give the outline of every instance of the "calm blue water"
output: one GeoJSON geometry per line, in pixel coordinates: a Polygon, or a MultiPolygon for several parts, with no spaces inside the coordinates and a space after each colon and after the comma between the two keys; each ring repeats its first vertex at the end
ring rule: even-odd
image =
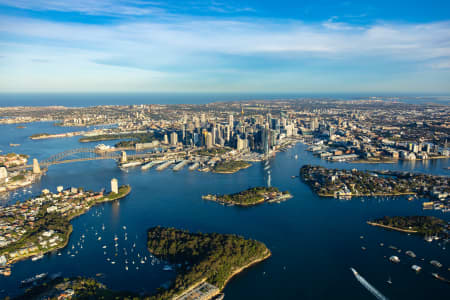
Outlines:
{"type": "MultiPolygon", "coordinates": [[[[113,161],[98,161],[51,166],[45,177],[31,188],[32,194],[20,192],[2,201],[17,201],[36,194],[45,187],[55,191],[57,185],[81,187],[96,190],[109,187],[110,178],[117,177],[121,184],[131,184],[133,192],[119,204],[107,203],[72,221],[74,229],[68,248],[64,249],[61,256],[49,255],[36,262],[24,261],[13,266],[12,277],[0,277],[0,290],[7,290],[0,297],[19,293],[17,282],[41,272],[63,272],[64,276],[78,275],[93,276],[97,273],[104,273],[100,281],[115,289],[150,292],[174,277],[173,273],[161,270],[163,265],[139,264],[139,271],[131,266],[128,272],[124,268],[124,259],[139,261],[137,254],[148,255],[146,248],[146,229],[154,225],[170,226],[205,232],[235,233],[264,242],[272,251],[273,255],[270,259],[236,276],[225,288],[226,299],[370,299],[371,295],[356,281],[348,267],[353,267],[386,296],[392,299],[430,299],[448,299],[450,286],[434,279],[429,275],[436,270],[428,263],[432,259],[438,259],[445,266],[438,273],[450,279],[450,272],[446,271],[450,264],[449,245],[445,251],[436,243],[427,243],[422,238],[384,230],[366,225],[366,220],[387,215],[434,215],[450,221],[450,215],[421,209],[422,200],[407,201],[403,198],[354,199],[346,201],[318,197],[297,178],[292,180],[291,175],[298,175],[299,169],[305,163],[347,168],[411,170],[449,176],[450,172],[444,169],[450,165],[448,160],[409,163],[374,165],[335,163],[327,163],[312,156],[303,145],[299,144],[287,152],[278,154],[271,162],[272,185],[291,192],[295,198],[279,204],[266,204],[250,208],[226,207],[213,202],[203,201],[201,195],[209,193],[231,193],[253,186],[266,184],[267,176],[260,162],[233,175],[190,172],[186,168],[181,172],[132,169],[127,173],[120,171],[113,161]],[[402,263],[394,265],[385,258],[395,254],[400,257],[402,263]],[[118,257],[113,254],[114,234],[119,237],[118,257]],[[409,268],[414,263],[424,268],[418,275],[409,268]],[[403,254],[407,250],[413,250],[419,258],[413,259],[403,254]],[[67,254],[73,244],[78,252],[75,258],[67,254]],[[403,250],[399,255],[388,247],[393,244],[403,250]],[[86,237],[82,250],[77,244],[84,233],[86,237]],[[390,275],[393,285],[385,283],[390,275]],[[133,243],[137,243],[134,252],[130,252],[133,243]],[[107,261],[108,257],[116,261],[114,265],[107,261]],[[97,240],[96,232],[102,236],[102,241],[97,240]],[[124,257],[123,248],[127,248],[128,256],[124,257]],[[124,240],[125,230],[129,240],[124,240]],[[380,247],[379,242],[384,242],[385,247],[380,247]],[[299,159],[293,159],[297,152],[299,159]],[[105,224],[105,232],[100,228],[105,224]],[[361,246],[368,249],[362,252],[361,246]]],[[[0,149],[4,152],[14,151],[42,159],[65,150],[88,146],[79,143],[77,138],[31,141],[27,137],[33,133],[75,130],[55,127],[50,123],[35,123],[22,130],[10,125],[0,125],[0,149]],[[10,148],[8,143],[21,143],[20,147],[10,148]]]]}
{"type": "Polygon", "coordinates": [[[17,94],[7,93],[0,93],[0,107],[5,106],[37,106],[60,105],[76,107],[103,105],[121,105],[144,104],[204,104],[212,102],[229,101],[256,100],[266,99],[270,100],[279,99],[320,98],[339,99],[359,99],[363,97],[379,96],[379,97],[402,96],[399,101],[410,103],[425,103],[429,102],[445,104],[450,104],[450,95],[411,95],[405,94],[395,95],[375,93],[371,94],[328,94],[286,93],[40,93],[36,94],[30,93],[21,93],[17,94]],[[418,100],[417,96],[421,96],[418,100]]]}

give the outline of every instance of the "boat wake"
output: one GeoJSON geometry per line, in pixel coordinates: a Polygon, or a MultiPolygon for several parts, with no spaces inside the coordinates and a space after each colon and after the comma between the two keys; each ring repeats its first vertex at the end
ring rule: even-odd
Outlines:
{"type": "Polygon", "coordinates": [[[361,276],[354,268],[350,268],[350,269],[353,273],[356,279],[371,293],[378,299],[381,300],[386,300],[389,299],[382,294],[374,287],[361,276]]]}

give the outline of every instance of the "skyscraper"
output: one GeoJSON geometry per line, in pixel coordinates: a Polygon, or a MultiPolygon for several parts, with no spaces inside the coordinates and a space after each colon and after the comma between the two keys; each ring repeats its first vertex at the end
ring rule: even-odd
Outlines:
{"type": "Polygon", "coordinates": [[[207,149],[211,149],[213,146],[212,138],[212,134],[209,132],[207,132],[206,135],[206,147],[207,149]]]}
{"type": "Polygon", "coordinates": [[[178,143],[178,136],[176,132],[172,132],[170,135],[170,143],[172,146],[176,146],[178,143]]]}
{"type": "Polygon", "coordinates": [[[228,124],[231,129],[233,129],[234,125],[234,118],[233,114],[229,114],[228,120],[228,124]]]}

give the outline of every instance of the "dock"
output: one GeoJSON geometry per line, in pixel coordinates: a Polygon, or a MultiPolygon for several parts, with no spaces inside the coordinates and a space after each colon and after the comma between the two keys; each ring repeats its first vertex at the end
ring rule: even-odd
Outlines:
{"type": "Polygon", "coordinates": [[[180,162],[173,167],[173,171],[178,171],[184,168],[189,162],[189,160],[184,160],[180,162]]]}
{"type": "Polygon", "coordinates": [[[156,165],[161,163],[163,161],[156,160],[158,161],[152,161],[146,164],[141,167],[142,170],[146,170],[151,168],[156,165]]]}
{"type": "Polygon", "coordinates": [[[157,171],[161,171],[165,169],[174,163],[174,160],[170,160],[168,161],[167,161],[160,165],[156,168],[157,171]]]}
{"type": "Polygon", "coordinates": [[[138,161],[133,161],[135,162],[131,162],[125,163],[120,165],[121,168],[125,168],[134,167],[138,166],[142,164],[142,162],[138,161]]]}
{"type": "Polygon", "coordinates": [[[199,164],[200,163],[196,162],[195,163],[190,166],[189,166],[188,170],[191,171],[192,171],[198,168],[199,166],[199,164]]]}

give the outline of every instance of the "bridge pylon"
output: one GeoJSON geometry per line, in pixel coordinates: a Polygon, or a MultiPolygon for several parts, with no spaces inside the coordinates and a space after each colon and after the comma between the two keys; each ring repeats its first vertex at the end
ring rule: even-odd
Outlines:
{"type": "Polygon", "coordinates": [[[40,174],[41,172],[40,166],[37,159],[35,157],[33,160],[33,174],[40,174]]]}

